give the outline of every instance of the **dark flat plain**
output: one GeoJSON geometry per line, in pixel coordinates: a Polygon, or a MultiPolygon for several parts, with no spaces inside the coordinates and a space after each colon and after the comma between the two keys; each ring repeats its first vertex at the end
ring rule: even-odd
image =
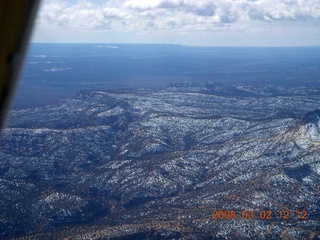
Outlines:
{"type": "Polygon", "coordinates": [[[169,83],[185,81],[208,81],[226,84],[247,85],[277,85],[285,87],[319,86],[320,80],[320,47],[196,47],[177,45],[149,44],[38,44],[30,45],[13,106],[14,109],[33,107],[59,102],[72,97],[81,90],[108,90],[128,88],[145,88],[157,90],[165,88],[169,83]]]}

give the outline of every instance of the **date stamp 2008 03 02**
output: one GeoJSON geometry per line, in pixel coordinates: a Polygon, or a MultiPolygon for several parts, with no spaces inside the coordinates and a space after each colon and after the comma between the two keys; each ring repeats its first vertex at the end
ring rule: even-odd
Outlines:
{"type": "Polygon", "coordinates": [[[251,220],[255,219],[266,220],[271,220],[276,218],[278,219],[287,220],[291,219],[302,220],[307,220],[308,211],[304,210],[280,210],[276,211],[270,210],[261,210],[257,212],[258,211],[248,210],[237,211],[235,210],[214,210],[213,209],[211,218],[214,220],[243,219],[251,220]]]}

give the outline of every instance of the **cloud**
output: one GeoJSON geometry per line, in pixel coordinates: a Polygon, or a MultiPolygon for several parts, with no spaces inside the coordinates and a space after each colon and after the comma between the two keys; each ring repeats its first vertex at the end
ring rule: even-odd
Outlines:
{"type": "Polygon", "coordinates": [[[215,9],[216,7],[213,1],[200,0],[196,1],[188,0],[163,0],[149,1],[129,0],[124,3],[124,7],[133,9],[135,10],[146,11],[154,9],[160,9],[175,10],[194,13],[195,14],[203,16],[213,16],[215,13],[215,9]]]}
{"type": "Polygon", "coordinates": [[[223,36],[230,36],[236,40],[233,36],[240,36],[239,34],[267,33],[267,36],[293,32],[298,33],[302,36],[307,30],[309,35],[320,32],[320,0],[315,0],[43,0],[37,19],[37,23],[42,35],[53,38],[56,31],[65,38],[67,34],[71,40],[75,38],[80,32],[85,40],[89,39],[88,34],[98,34],[100,42],[108,32],[108,39],[114,39],[114,41],[129,41],[135,38],[140,42],[143,35],[145,39],[164,39],[168,38],[175,39],[181,39],[185,36],[196,36],[205,36],[209,38],[218,38],[209,34],[220,34],[222,43],[223,36]],[[132,37],[127,39],[130,33],[132,37]]]}
{"type": "Polygon", "coordinates": [[[248,17],[253,20],[270,21],[304,21],[309,19],[320,20],[320,1],[308,0],[303,1],[299,0],[290,0],[278,1],[274,0],[268,1],[258,1],[252,2],[246,6],[247,14],[248,17]]]}
{"type": "Polygon", "coordinates": [[[111,23],[117,21],[125,20],[130,18],[130,14],[125,11],[121,10],[121,8],[115,7],[102,6],[89,1],[79,1],[74,4],[71,4],[66,1],[59,1],[45,1],[40,10],[37,21],[39,25],[40,24],[69,28],[78,29],[76,28],[99,29],[106,29],[110,28],[111,23]]]}
{"type": "Polygon", "coordinates": [[[293,21],[320,20],[320,2],[317,0],[152,0],[130,0],[108,1],[96,3],[88,0],[78,1],[71,3],[65,0],[51,1],[46,0],[42,6],[38,19],[38,23],[56,26],[74,28],[109,29],[115,28],[135,30],[149,29],[151,28],[160,29],[185,28],[196,27],[199,22],[208,25],[204,28],[211,29],[213,25],[222,27],[226,25],[239,22],[244,23],[250,21],[264,21],[268,22],[279,21],[293,21]]]}
{"type": "Polygon", "coordinates": [[[166,9],[169,11],[177,11],[189,13],[201,16],[210,16],[219,15],[222,20],[227,20],[232,23],[235,19],[246,18],[252,20],[289,20],[320,19],[320,2],[317,0],[156,0],[152,1],[146,0],[128,0],[123,2],[123,8],[141,11],[151,11],[157,9],[166,9]]]}

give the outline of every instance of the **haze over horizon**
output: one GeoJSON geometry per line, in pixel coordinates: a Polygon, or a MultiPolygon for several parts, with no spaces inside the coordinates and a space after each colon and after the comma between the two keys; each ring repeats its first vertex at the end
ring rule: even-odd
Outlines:
{"type": "Polygon", "coordinates": [[[237,1],[225,0],[216,1],[210,0],[193,1],[189,0],[158,0],[154,1],[128,0],[44,0],[40,7],[32,40],[35,43],[145,43],[178,44],[196,46],[320,46],[320,2],[316,0],[288,0],[284,1],[274,0],[270,1],[264,0],[241,0],[237,1]]]}

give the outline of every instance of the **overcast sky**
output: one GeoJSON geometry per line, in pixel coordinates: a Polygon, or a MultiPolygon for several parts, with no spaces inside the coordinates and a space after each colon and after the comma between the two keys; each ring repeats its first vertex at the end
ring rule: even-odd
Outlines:
{"type": "Polygon", "coordinates": [[[43,0],[38,15],[32,42],[52,42],[105,43],[164,43],[203,46],[301,46],[320,45],[320,0],[43,0]]]}

